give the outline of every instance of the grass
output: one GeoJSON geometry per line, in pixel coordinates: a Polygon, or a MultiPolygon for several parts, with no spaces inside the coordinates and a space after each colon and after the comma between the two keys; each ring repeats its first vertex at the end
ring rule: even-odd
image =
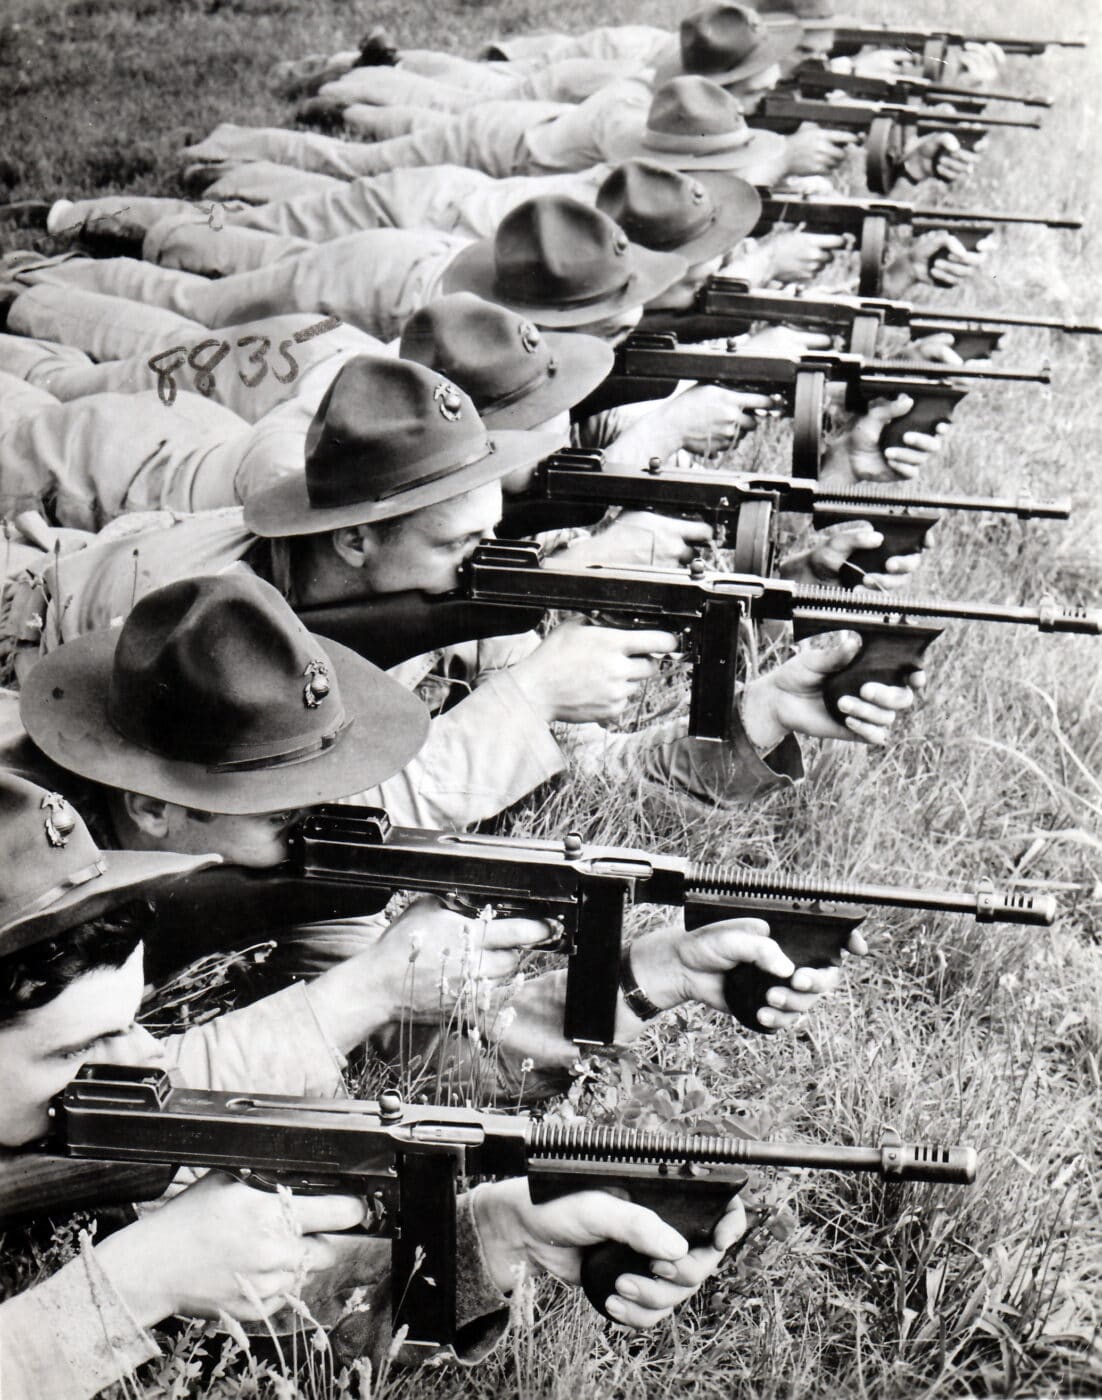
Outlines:
{"type": "MultiPolygon", "coordinates": [[[[600,1061],[569,1095],[575,1110],[642,1123],[749,1122],[757,1131],[827,1141],[873,1141],[887,1122],[909,1137],[972,1143],[981,1153],[981,1177],[974,1189],[902,1187],[831,1175],[770,1174],[752,1182],[760,1227],[711,1288],[672,1323],[643,1338],[608,1331],[576,1295],[540,1287],[533,1320],[481,1367],[359,1378],[375,1395],[562,1400],[681,1396],[774,1400],[810,1397],[1086,1396],[1102,1392],[1102,1217],[1097,1136],[1102,1058],[1102,956],[1098,943],[1100,698],[1097,642],[957,624],[937,643],[929,700],[884,754],[834,744],[809,749],[809,782],[740,813],[687,811],[650,794],[586,783],[537,794],[513,819],[518,832],[563,832],[821,874],[970,885],[984,872],[1001,886],[1057,885],[1064,913],[1053,931],[974,928],[960,920],[893,915],[869,919],[873,956],[849,970],[846,989],[792,1034],[767,1039],[739,1034],[729,1020],[694,1006],[666,1019],[619,1064],[600,1061]]],[[[598,17],[577,0],[419,5],[167,0],[9,0],[0,29],[0,183],[13,197],[174,191],[174,148],[220,121],[287,122],[290,110],[265,92],[264,73],[277,57],[351,45],[371,23],[384,23],[402,40],[472,52],[488,36],[541,25],[580,29],[598,17]]],[[[930,487],[988,493],[1071,494],[1077,506],[1072,522],[1021,525],[984,517],[945,518],[921,581],[925,591],[1011,602],[1054,596],[1091,603],[1099,598],[1098,344],[1020,331],[1008,338],[1005,362],[1051,361],[1052,390],[982,388],[968,398],[930,487]]],[[[1014,229],[968,292],[929,300],[1100,320],[1102,244],[1098,236],[1098,11],[1041,4],[913,0],[906,18],[1027,33],[1089,28],[1095,51],[1011,62],[1003,85],[1058,95],[1042,135],[1000,133],[971,187],[953,192],[953,203],[1084,213],[1081,236],[1014,229]]],[[[318,1370],[296,1383],[274,1371],[200,1358],[219,1346],[194,1326],[166,1345],[166,1358],[144,1371],[139,1395],[316,1396],[347,1392],[318,1370]]],[[[598,18],[670,21],[674,5],[608,0],[598,18]]],[[[65,1254],[70,1235],[12,1261],[21,1282],[65,1254]]],[[[854,0],[861,17],[897,19],[902,7],[854,0]]],[[[758,465],[780,468],[782,447],[763,434],[758,465]]]]}

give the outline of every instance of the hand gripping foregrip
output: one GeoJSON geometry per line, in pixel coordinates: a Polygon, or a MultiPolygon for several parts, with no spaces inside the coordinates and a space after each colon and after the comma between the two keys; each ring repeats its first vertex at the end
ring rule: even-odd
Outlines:
{"type": "Polygon", "coordinates": [[[878,397],[893,397],[899,394],[906,394],[913,399],[913,406],[907,413],[888,422],[881,431],[879,442],[881,449],[906,446],[903,440],[905,433],[915,432],[932,435],[939,426],[949,422],[958,403],[965,397],[967,390],[959,385],[942,383],[928,387],[919,384],[909,385],[902,381],[897,385],[884,385],[878,397]]]}
{"type": "Polygon", "coordinates": [[[880,546],[852,551],[838,573],[839,582],[846,587],[861,587],[867,574],[885,573],[890,558],[919,553],[926,548],[927,536],[941,517],[937,512],[917,512],[878,508],[859,512],[856,507],[843,510],[835,508],[817,509],[812,516],[815,529],[824,529],[856,520],[866,521],[883,536],[880,546]]]}
{"type": "MultiPolygon", "coordinates": [[[[708,1245],[730,1201],[745,1185],[747,1175],[744,1169],[734,1166],[711,1167],[706,1174],[696,1175],[689,1169],[656,1179],[642,1175],[626,1189],[631,1200],[652,1210],[683,1236],[691,1248],[708,1245]]],[[[607,1240],[583,1250],[579,1279],[590,1303],[605,1318],[612,1320],[606,1309],[607,1300],[616,1292],[616,1282],[624,1273],[652,1278],[653,1259],[620,1242],[607,1240]]],[[[621,1178],[616,1184],[622,1188],[625,1183],[621,1178]]]]}
{"type": "MultiPolygon", "coordinates": [[[[827,617],[795,618],[793,628],[795,640],[830,631],[848,630],[858,632],[862,639],[862,649],[849,664],[823,678],[823,697],[826,710],[837,723],[844,724],[846,717],[838,708],[838,702],[845,696],[857,697],[865,683],[878,683],[895,687],[905,686],[914,672],[922,669],[924,654],[943,629],[906,623],[883,623],[833,616],[827,617]]],[[[889,607],[891,594],[884,596],[889,607]]]]}
{"type": "MultiPolygon", "coordinates": [[[[769,923],[770,935],[795,966],[820,969],[839,966],[850,935],[866,916],[863,910],[843,910],[833,905],[782,899],[762,899],[733,903],[729,897],[695,894],[686,899],[684,914],[686,930],[727,919],[758,918],[769,923]]],[[[775,987],[791,987],[791,979],[779,978],[751,964],[741,964],[725,974],[724,993],[729,1011],[746,1028],[761,1034],[775,1034],[775,1029],[762,1026],[756,1014],[768,1004],[768,992],[775,987]]]]}

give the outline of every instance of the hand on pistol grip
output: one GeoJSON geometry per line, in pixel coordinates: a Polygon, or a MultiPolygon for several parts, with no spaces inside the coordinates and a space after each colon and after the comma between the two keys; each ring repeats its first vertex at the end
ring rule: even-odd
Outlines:
{"type": "MultiPolygon", "coordinates": [[[[847,947],[853,930],[863,921],[864,913],[841,913],[830,908],[800,907],[791,901],[770,901],[756,900],[753,905],[732,910],[729,904],[723,906],[723,917],[758,917],[768,920],[771,937],[796,967],[821,969],[841,966],[841,952],[847,947]]],[[[724,978],[724,995],[730,1012],[746,1028],[761,1034],[775,1034],[777,1028],[762,1026],[757,1013],[769,1004],[768,993],[776,987],[793,987],[792,979],[778,977],[751,963],[741,963],[728,970],[724,978]]],[[[717,907],[687,900],[684,915],[686,930],[695,928],[717,919],[717,907]]]]}
{"type": "Polygon", "coordinates": [[[939,386],[938,391],[920,394],[916,391],[909,391],[913,406],[905,413],[890,419],[881,430],[879,444],[882,451],[891,448],[905,447],[904,436],[908,433],[917,433],[933,436],[941,425],[949,423],[956,406],[965,393],[953,386],[939,386]]]}
{"type": "Polygon", "coordinates": [[[580,1272],[581,1285],[590,1303],[604,1318],[615,1321],[606,1309],[607,1300],[615,1294],[618,1279],[631,1274],[643,1280],[668,1281],[669,1305],[674,1305],[698,1287],[720,1265],[724,1254],[745,1231],[745,1216],[737,1197],[746,1180],[746,1173],[738,1167],[728,1167],[703,1177],[670,1175],[631,1192],[631,1199],[649,1207],[684,1238],[691,1252],[673,1264],[659,1264],[657,1271],[653,1258],[618,1240],[606,1240],[583,1249],[580,1272]]]}
{"type": "Polygon", "coordinates": [[[822,687],[823,700],[826,710],[837,723],[845,724],[846,715],[838,706],[843,697],[858,697],[863,686],[871,682],[901,688],[907,686],[912,673],[922,670],[925,650],[940,633],[939,628],[877,626],[873,627],[861,624],[854,628],[862,634],[863,644],[861,650],[847,665],[825,676],[822,687]]]}

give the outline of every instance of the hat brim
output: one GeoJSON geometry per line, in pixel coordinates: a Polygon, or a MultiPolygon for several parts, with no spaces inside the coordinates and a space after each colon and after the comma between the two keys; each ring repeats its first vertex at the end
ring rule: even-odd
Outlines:
{"type": "Polygon", "coordinates": [[[158,852],[108,850],[101,853],[106,867],[104,873],[85,883],[69,889],[47,908],[25,918],[16,918],[0,925],[0,956],[16,952],[97,918],[129,902],[160,894],[178,878],[221,863],[221,857],[215,854],[195,856],[158,852]]]}
{"type": "Polygon", "coordinates": [[[703,263],[728,252],[751,233],[761,218],[761,196],[753,185],[726,171],[702,170],[695,177],[707,190],[716,208],[716,217],[702,233],[673,249],[691,265],[703,263]]]}
{"type": "Polygon", "coordinates": [[[244,524],[259,537],[276,538],[322,533],[342,527],[392,519],[438,504],[535,463],[561,445],[555,435],[498,430],[490,436],[491,450],[473,462],[448,472],[450,453],[426,458],[417,468],[433,480],[381,500],[318,508],[310,502],[305,471],[283,479],[247,499],[244,508],[244,524]]]}
{"type": "Polygon", "coordinates": [[[372,788],[401,770],[421,749],[429,729],[429,714],[419,699],[379,669],[339,643],[318,638],[318,647],[332,662],[349,726],[329,749],[298,762],[270,768],[223,772],[202,763],[166,758],[130,742],[115,730],[108,716],[108,693],[120,627],[81,635],[40,659],[31,669],[22,689],[19,713],[33,742],[61,767],[109,787],[131,791],[208,812],[241,815],[295,809],[331,802],[372,788]]]}
{"type": "Polygon", "coordinates": [[[721,87],[727,87],[756,75],[787,58],[797,47],[801,38],[801,23],[793,17],[785,21],[772,21],[766,28],[767,32],[753,54],[734,67],[718,73],[702,73],[684,68],[679,44],[676,40],[670,52],[656,63],[654,70],[654,87],[672,79],[685,76],[697,76],[705,78],[721,87]]]}
{"type": "Polygon", "coordinates": [[[608,377],[615,360],[614,348],[599,338],[578,333],[546,332],[543,338],[557,366],[556,372],[546,378],[533,390],[516,401],[498,408],[480,408],[481,419],[490,429],[531,429],[572,408],[584,399],[608,377]]]}
{"type": "Polygon", "coordinates": [[[562,328],[587,325],[610,318],[618,312],[646,304],[674,285],[685,273],[687,265],[680,255],[673,253],[658,253],[633,243],[628,244],[629,276],[624,286],[598,301],[567,307],[549,305],[545,302],[521,302],[501,294],[496,288],[494,241],[490,238],[467,245],[451,261],[444,273],[443,292],[469,291],[526,317],[545,328],[562,328]]]}
{"type": "MultiPolygon", "coordinates": [[[[684,171],[724,171],[750,178],[745,172],[754,172],[763,165],[774,165],[784,158],[785,146],[784,135],[760,129],[751,129],[749,139],[725,149],[702,151],[658,149],[645,144],[642,129],[634,136],[621,136],[607,156],[610,164],[634,158],[643,158],[684,171]]],[[[774,179],[760,180],[753,178],[750,183],[774,183],[774,179]]]]}

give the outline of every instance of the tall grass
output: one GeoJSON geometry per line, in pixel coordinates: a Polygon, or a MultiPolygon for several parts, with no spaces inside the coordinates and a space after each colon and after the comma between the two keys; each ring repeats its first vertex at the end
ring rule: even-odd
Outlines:
{"type": "MultiPolygon", "coordinates": [[[[969,1142],[981,1151],[981,1177],[974,1189],[904,1187],[830,1175],[768,1174],[751,1182],[756,1230],[715,1282],[673,1322],[642,1338],[606,1328],[578,1297],[541,1284],[531,1320],[480,1367],[358,1378],[364,1395],[581,1400],[614,1397],[855,1398],[1090,1395],[1102,1391],[1102,1218],[1097,1133],[1102,1053],[1098,932],[1100,723],[1097,643],[957,624],[934,647],[929,698],[883,754],[841,744],[808,745],[808,782],[746,810],[707,811],[674,804],[661,792],[565,783],[533,797],[511,820],[517,832],[563,832],[805,871],[881,879],[1059,887],[1064,914],[1054,931],[973,928],[956,919],[894,915],[870,919],[872,956],[850,966],[845,989],[794,1033],[764,1039],[739,1033],[728,1019],[693,1006],[665,1019],[619,1063],[599,1060],[569,1095],[574,1110],[641,1123],[747,1120],[758,1131],[843,1142],[874,1140],[886,1123],[913,1137],[969,1142]]],[[[251,0],[84,0],[47,9],[36,0],[10,0],[0,36],[0,71],[9,78],[7,122],[23,135],[3,143],[0,177],[16,196],[173,190],[173,148],[221,120],[287,122],[291,112],[264,91],[264,73],[274,58],[353,43],[370,23],[386,23],[400,39],[472,52],[483,39],[512,29],[675,17],[672,3],[611,0],[597,13],[577,0],[360,7],[251,0]]],[[[965,492],[1071,494],[1077,510],[1070,524],[946,517],[920,581],[925,591],[1012,602],[1053,595],[1091,603],[1100,597],[1098,345],[1025,331],[1008,338],[1005,361],[1051,361],[1052,390],[983,388],[970,395],[929,486],[965,492]]],[[[1042,134],[998,134],[975,181],[951,202],[1084,214],[1082,236],[1014,229],[967,292],[927,301],[1100,319],[1098,10],[1095,6],[915,0],[905,6],[854,0],[860,16],[1030,33],[1089,30],[1095,50],[1010,62],[1004,85],[1058,96],[1042,134]]],[[[321,1372],[296,1380],[255,1361],[201,1359],[222,1345],[193,1326],[166,1345],[166,1359],[143,1372],[143,1396],[344,1394],[321,1372]]],[[[783,468],[783,438],[765,435],[753,449],[762,465],[783,468]]],[[[20,1256],[21,1281],[68,1246],[62,1234],[45,1256],[20,1256]]]]}

